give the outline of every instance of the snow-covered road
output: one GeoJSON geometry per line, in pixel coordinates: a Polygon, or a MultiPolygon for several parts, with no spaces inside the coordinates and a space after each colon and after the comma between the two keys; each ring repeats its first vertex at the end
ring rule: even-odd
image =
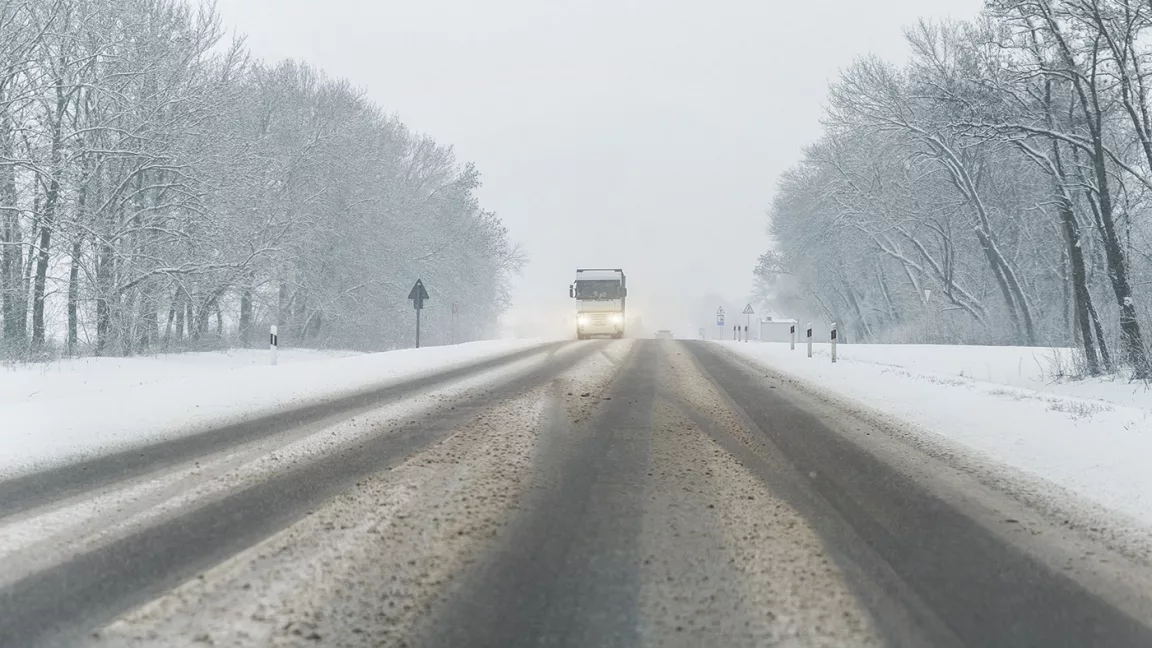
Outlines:
{"type": "Polygon", "coordinates": [[[820,343],[809,360],[801,344],[792,352],[787,344],[745,344],[726,342],[719,346],[794,382],[793,387],[835,401],[858,416],[885,423],[896,434],[938,456],[948,455],[954,463],[964,462],[970,472],[984,474],[985,481],[999,483],[1012,481],[1019,496],[1060,516],[1085,520],[1085,530],[1111,543],[1131,545],[1134,551],[1149,552],[1152,544],[1152,472],[1147,469],[1147,458],[1152,456],[1152,387],[1141,381],[1129,381],[1120,376],[1074,380],[1059,375],[1073,364],[1069,349],[901,345],[840,345],[837,364],[831,363],[828,345],[820,343]]]}
{"type": "Polygon", "coordinates": [[[1052,509],[1020,493],[1021,476],[1001,464],[993,477],[974,469],[968,455],[949,455],[890,419],[864,414],[842,394],[825,394],[768,365],[713,344],[627,340],[523,345],[389,381],[365,400],[327,399],[328,412],[227,425],[231,436],[177,435],[82,464],[97,477],[77,477],[62,466],[1,482],[0,533],[0,645],[227,646],[461,646],[465,645],[730,646],[1023,646],[1151,645],[1152,569],[1140,543],[1112,544],[1097,531],[1110,521],[1052,509]]]}
{"type": "Polygon", "coordinates": [[[0,370],[0,479],[111,453],[173,440],[279,413],[306,410],[431,375],[540,346],[539,340],[503,340],[360,355],[299,351],[284,352],[286,365],[268,366],[268,352],[201,353],[150,358],[96,358],[44,365],[23,365],[0,370]]]}

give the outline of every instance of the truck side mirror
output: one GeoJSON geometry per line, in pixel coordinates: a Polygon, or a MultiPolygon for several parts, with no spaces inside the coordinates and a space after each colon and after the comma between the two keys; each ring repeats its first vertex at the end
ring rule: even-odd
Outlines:
{"type": "Polygon", "coordinates": [[[569,295],[570,299],[575,297],[574,288],[571,284],[569,290],[569,295]]]}

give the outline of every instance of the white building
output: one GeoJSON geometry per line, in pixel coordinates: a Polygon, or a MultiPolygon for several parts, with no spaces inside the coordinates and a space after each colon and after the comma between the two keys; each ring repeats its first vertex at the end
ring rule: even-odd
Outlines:
{"type": "Polygon", "coordinates": [[[797,327],[796,332],[798,342],[804,340],[804,332],[797,321],[793,319],[777,319],[770,317],[765,317],[759,319],[759,341],[768,342],[781,342],[786,343],[791,340],[791,327],[797,327]]]}

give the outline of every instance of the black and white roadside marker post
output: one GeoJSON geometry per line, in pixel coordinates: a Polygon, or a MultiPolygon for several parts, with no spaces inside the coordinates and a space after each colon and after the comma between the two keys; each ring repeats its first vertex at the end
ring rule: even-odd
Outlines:
{"type": "Polygon", "coordinates": [[[807,357],[812,359],[813,355],[813,334],[812,323],[808,323],[807,328],[807,357]]]}
{"type": "Polygon", "coordinates": [[[424,301],[428,300],[429,296],[420,279],[418,279],[409,294],[408,299],[412,300],[416,313],[416,348],[420,348],[420,322],[421,310],[423,309],[424,301]]]}
{"type": "Polygon", "coordinates": [[[278,328],[275,324],[270,327],[270,351],[271,365],[274,366],[277,364],[278,347],[278,328]]]}
{"type": "Polygon", "coordinates": [[[837,363],[837,326],[834,321],[831,326],[830,340],[831,348],[831,363],[837,363]]]}
{"type": "Polygon", "coordinates": [[[744,328],[744,342],[748,343],[749,339],[749,327],[746,325],[744,328]]]}
{"type": "Polygon", "coordinates": [[[738,342],[739,338],[739,329],[738,325],[734,325],[733,328],[733,340],[738,342]]]}

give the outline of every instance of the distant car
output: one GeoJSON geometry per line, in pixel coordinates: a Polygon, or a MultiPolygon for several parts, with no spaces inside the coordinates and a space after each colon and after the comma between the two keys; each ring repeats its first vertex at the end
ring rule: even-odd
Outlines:
{"type": "Polygon", "coordinates": [[[656,332],[655,337],[657,339],[673,339],[673,333],[668,330],[660,330],[656,332]]]}

